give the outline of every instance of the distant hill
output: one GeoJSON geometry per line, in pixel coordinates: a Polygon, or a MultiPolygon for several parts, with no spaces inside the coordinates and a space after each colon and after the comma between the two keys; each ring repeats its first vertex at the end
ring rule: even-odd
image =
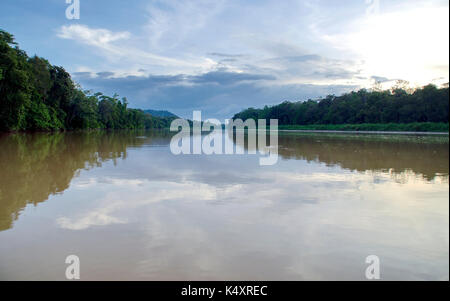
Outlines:
{"type": "Polygon", "coordinates": [[[145,113],[149,113],[151,115],[155,117],[173,117],[178,118],[178,116],[168,111],[164,110],[152,110],[148,109],[150,110],[144,110],[145,113]]]}

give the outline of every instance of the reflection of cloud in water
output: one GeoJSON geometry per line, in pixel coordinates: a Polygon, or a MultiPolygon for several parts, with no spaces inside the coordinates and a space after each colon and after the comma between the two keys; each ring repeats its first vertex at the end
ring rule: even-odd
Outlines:
{"type": "MultiPolygon", "coordinates": [[[[121,137],[95,136],[93,148],[76,157],[83,139],[74,141],[72,153],[62,147],[69,142],[60,144],[53,141],[58,160],[72,158],[62,165],[53,162],[51,154],[34,157],[34,179],[40,180],[41,186],[26,186],[34,183],[19,172],[13,176],[22,186],[10,186],[18,191],[15,199],[24,202],[6,203],[1,209],[5,214],[19,210],[28,197],[38,191],[43,200],[56,191],[63,191],[35,209],[26,208],[22,217],[10,231],[0,232],[0,239],[15,236],[0,248],[5,267],[13,270],[22,257],[7,250],[17,248],[15,241],[27,241],[27,233],[42,233],[39,240],[29,244],[44,254],[57,250],[62,254],[72,247],[83,251],[89,264],[84,272],[91,279],[108,279],[112,277],[141,280],[280,280],[363,279],[365,270],[364,259],[369,254],[377,254],[382,258],[384,279],[448,279],[448,175],[441,163],[448,160],[448,150],[436,145],[435,161],[424,159],[429,166],[413,163],[416,154],[428,155],[434,146],[396,148],[398,153],[393,158],[405,158],[395,169],[388,169],[392,161],[365,162],[375,156],[372,152],[383,146],[361,143],[361,155],[346,154],[346,143],[322,139],[308,148],[308,143],[298,145],[298,154],[283,160],[275,166],[259,167],[258,156],[172,156],[167,146],[153,147],[157,140],[138,139],[141,143],[121,137]],[[101,168],[81,169],[87,159],[94,165],[101,161],[101,168]],[[57,176],[63,171],[68,173],[63,182],[57,176]],[[124,158],[114,162],[108,158],[124,158]],[[124,143],[115,144],[116,138],[124,143]],[[74,178],[75,171],[80,170],[79,174],[74,178]],[[419,171],[427,172],[424,177],[419,171]],[[109,273],[112,268],[117,274],[109,273]]],[[[10,169],[13,161],[1,160],[2,164],[10,169]]]]}
{"type": "MultiPolygon", "coordinates": [[[[161,183],[148,189],[161,197],[150,206],[149,199],[134,202],[128,206],[140,212],[146,217],[139,224],[147,233],[143,241],[148,255],[138,263],[137,274],[144,279],[228,279],[234,275],[234,279],[256,279],[304,279],[324,279],[324,270],[328,271],[329,279],[333,275],[337,277],[354,257],[364,259],[371,250],[371,246],[382,245],[376,252],[395,258],[413,256],[410,251],[421,247],[417,245],[433,245],[435,237],[423,237],[419,242],[415,234],[426,232],[430,222],[424,213],[433,214],[433,208],[420,200],[431,193],[445,193],[446,187],[437,188],[420,182],[415,185],[403,185],[390,181],[387,175],[382,182],[373,182],[372,176],[352,173],[344,174],[315,174],[308,176],[287,173],[273,175],[276,180],[268,188],[265,184],[245,185],[234,185],[230,189],[220,192],[213,186],[190,182],[178,187],[168,183],[161,183]],[[176,195],[169,198],[154,188],[159,187],[162,191],[178,189],[182,191],[197,190],[190,194],[176,195]],[[222,206],[210,206],[211,201],[223,199],[222,206]],[[396,229],[393,234],[387,224],[396,229]],[[323,263],[315,262],[319,256],[323,263]],[[209,197],[201,199],[205,192],[209,197]],[[335,256],[341,258],[336,263],[335,256]]],[[[364,267],[362,259],[360,269],[349,270],[339,277],[358,279],[364,267]]],[[[445,237],[445,229],[434,232],[440,237],[445,237]]],[[[418,262],[418,267],[426,266],[426,260],[418,262]]],[[[420,279],[420,275],[412,273],[411,277],[420,279]]],[[[261,177],[271,177],[269,173],[261,177]]]]}
{"type": "MultiPolygon", "coordinates": [[[[326,202],[333,202],[341,199],[370,198],[370,191],[376,191],[375,195],[378,199],[383,196],[401,201],[411,199],[421,193],[426,194],[432,187],[413,175],[410,180],[401,185],[393,182],[389,174],[355,173],[323,173],[301,174],[289,172],[263,172],[253,176],[259,179],[249,184],[232,184],[225,185],[226,177],[218,186],[214,176],[211,181],[197,182],[190,179],[180,182],[157,181],[145,179],[90,178],[83,180],[73,180],[73,188],[82,190],[87,189],[94,189],[106,192],[105,198],[94,201],[98,208],[89,208],[88,213],[80,216],[71,218],[63,217],[58,219],[58,224],[64,228],[75,230],[85,229],[91,226],[98,226],[126,222],[135,214],[131,211],[159,202],[193,203],[205,201],[210,204],[249,203],[256,203],[259,208],[266,207],[277,214],[306,204],[310,205],[326,202]],[[391,197],[397,191],[402,192],[397,197],[391,197]],[[388,192],[383,192],[387,186],[391,186],[388,192]],[[410,198],[405,196],[412,194],[410,198]]],[[[208,179],[207,173],[202,179],[208,179]]]]}
{"type": "Polygon", "coordinates": [[[65,217],[58,218],[56,221],[59,226],[64,229],[75,230],[84,230],[92,226],[105,226],[115,224],[121,224],[126,223],[126,221],[110,216],[105,213],[99,212],[91,212],[85,216],[75,221],[65,217]]]}

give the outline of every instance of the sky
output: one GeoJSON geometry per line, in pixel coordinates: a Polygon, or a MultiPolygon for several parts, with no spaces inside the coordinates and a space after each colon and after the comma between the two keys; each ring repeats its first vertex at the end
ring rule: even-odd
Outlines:
{"type": "Polygon", "coordinates": [[[0,28],[13,34],[20,46],[31,56],[36,54],[47,59],[54,65],[63,66],[84,89],[127,97],[130,107],[168,110],[182,117],[192,117],[193,110],[201,110],[205,118],[225,119],[246,108],[277,104],[286,101],[300,101],[372,87],[379,81],[386,89],[400,80],[408,81],[410,86],[415,87],[433,83],[439,85],[449,82],[449,2],[440,0],[240,0],[128,0],[80,0],[80,19],[66,18],[67,0],[2,0],[0,12],[0,28]]]}

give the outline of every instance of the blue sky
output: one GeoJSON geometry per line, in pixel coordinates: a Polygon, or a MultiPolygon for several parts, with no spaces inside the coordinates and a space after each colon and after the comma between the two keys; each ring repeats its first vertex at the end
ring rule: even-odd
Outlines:
{"type": "Polygon", "coordinates": [[[81,0],[80,20],[67,20],[65,12],[68,5],[65,0],[2,0],[0,15],[0,28],[13,33],[23,50],[49,59],[52,64],[64,66],[84,88],[111,94],[117,93],[128,98],[130,106],[139,108],[166,109],[184,117],[190,117],[193,110],[203,110],[204,117],[224,119],[245,108],[276,104],[286,100],[295,101],[341,93],[363,87],[370,88],[377,79],[387,88],[399,79],[409,81],[411,86],[420,86],[431,82],[438,85],[449,82],[449,2],[439,0],[342,0],[284,0],[209,1],[203,0],[156,0],[81,0]]]}

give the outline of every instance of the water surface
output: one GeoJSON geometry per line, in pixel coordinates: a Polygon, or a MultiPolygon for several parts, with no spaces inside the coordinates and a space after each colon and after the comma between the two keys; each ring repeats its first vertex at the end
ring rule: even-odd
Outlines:
{"type": "Polygon", "coordinates": [[[38,134],[5,134],[0,137],[0,280],[65,280],[66,256],[75,254],[81,259],[81,280],[365,280],[366,256],[377,255],[381,262],[381,277],[385,280],[449,280],[449,153],[448,137],[279,133],[279,162],[273,166],[259,166],[259,156],[250,155],[212,156],[201,155],[173,156],[169,150],[170,132],[106,132],[38,134]]]}

